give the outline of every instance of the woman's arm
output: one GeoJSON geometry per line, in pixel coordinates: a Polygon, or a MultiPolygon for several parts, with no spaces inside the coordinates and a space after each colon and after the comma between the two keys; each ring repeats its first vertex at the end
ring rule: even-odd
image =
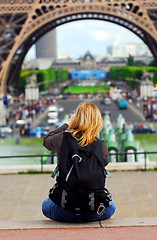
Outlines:
{"type": "Polygon", "coordinates": [[[65,131],[69,126],[66,122],[65,124],[64,124],[58,128],[52,131],[47,135],[44,137],[43,142],[43,146],[49,150],[52,151],[58,152],[60,149],[62,142],[63,138],[63,134],[65,131]]]}
{"type": "Polygon", "coordinates": [[[109,155],[107,146],[104,140],[102,140],[103,153],[104,155],[105,166],[107,166],[109,162],[109,155]]]}

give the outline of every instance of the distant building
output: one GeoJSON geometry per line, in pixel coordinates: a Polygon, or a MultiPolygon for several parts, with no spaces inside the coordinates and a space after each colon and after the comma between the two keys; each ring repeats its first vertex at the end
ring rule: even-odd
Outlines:
{"type": "Polygon", "coordinates": [[[113,50],[112,55],[112,57],[119,57],[120,55],[120,45],[119,47],[118,43],[114,43],[112,47],[112,52],[113,50]]]}
{"type": "Polygon", "coordinates": [[[136,46],[136,56],[152,56],[152,54],[149,49],[145,43],[138,43],[136,46]]]}
{"type": "Polygon", "coordinates": [[[136,56],[136,44],[132,43],[129,43],[125,45],[124,48],[124,56],[127,57],[130,55],[132,56],[136,56]]]}
{"type": "Polygon", "coordinates": [[[120,47],[118,43],[114,43],[114,44],[107,46],[107,56],[109,56],[110,58],[110,56],[114,58],[115,57],[120,57],[121,53],[120,55],[120,47]]]}
{"type": "Polygon", "coordinates": [[[108,45],[110,46],[107,46],[107,56],[112,56],[112,45],[108,45]]]}
{"type": "Polygon", "coordinates": [[[80,63],[80,67],[86,69],[92,69],[96,68],[97,63],[96,62],[95,58],[88,50],[85,55],[82,57],[81,56],[80,63]]]}
{"type": "Polygon", "coordinates": [[[37,41],[36,46],[36,58],[56,58],[57,56],[57,48],[56,33],[56,29],[54,29],[52,30],[44,35],[44,36],[37,41]]]}
{"type": "Polygon", "coordinates": [[[110,65],[118,66],[122,66],[126,64],[126,59],[118,57],[117,57],[110,59],[102,57],[94,56],[88,51],[83,56],[78,59],[74,59],[74,58],[69,56],[61,58],[62,57],[58,58],[54,59],[55,58],[44,58],[28,60],[25,59],[22,65],[22,69],[46,69],[50,68],[61,69],[67,69],[70,71],[74,70],[78,70],[97,69],[105,69],[107,72],[109,69],[110,65]]]}
{"type": "Polygon", "coordinates": [[[129,43],[125,45],[124,48],[124,56],[127,57],[130,55],[135,56],[150,56],[148,57],[152,56],[152,55],[146,44],[142,43],[129,43]]]}
{"type": "Polygon", "coordinates": [[[69,70],[70,69],[79,69],[80,67],[80,62],[79,60],[67,57],[67,58],[60,59],[56,59],[52,62],[52,66],[50,66],[56,69],[63,69],[65,68],[69,70]]]}

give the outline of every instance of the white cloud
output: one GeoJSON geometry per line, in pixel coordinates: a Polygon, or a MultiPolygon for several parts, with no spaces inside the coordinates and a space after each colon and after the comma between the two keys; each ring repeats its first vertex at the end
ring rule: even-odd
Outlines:
{"type": "Polygon", "coordinates": [[[120,43],[122,39],[122,35],[120,34],[116,34],[115,37],[115,41],[119,43],[120,43]]]}
{"type": "Polygon", "coordinates": [[[91,31],[92,36],[96,39],[94,40],[98,40],[96,41],[101,42],[108,41],[110,38],[111,37],[109,33],[102,30],[94,30],[96,31],[91,31]]]}

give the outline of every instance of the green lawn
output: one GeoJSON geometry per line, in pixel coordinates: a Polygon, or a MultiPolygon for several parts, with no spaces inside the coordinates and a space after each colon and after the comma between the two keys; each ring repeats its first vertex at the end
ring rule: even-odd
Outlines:
{"type": "MultiPolygon", "coordinates": [[[[157,150],[157,134],[136,134],[138,135],[134,135],[134,139],[138,141],[139,141],[140,145],[144,150],[144,151],[151,152],[156,152],[157,150]]],[[[157,161],[157,154],[151,154],[150,156],[149,154],[149,159],[153,161],[157,161]]]]}
{"type": "Polygon", "coordinates": [[[140,144],[144,149],[146,151],[157,151],[157,134],[136,134],[138,135],[134,135],[134,139],[140,142],[140,144]]]}
{"type": "MultiPolygon", "coordinates": [[[[25,146],[38,146],[43,144],[43,138],[33,138],[21,137],[23,138],[19,138],[20,144],[20,145],[25,146]]],[[[0,145],[2,146],[6,145],[10,145],[12,146],[17,145],[16,142],[16,138],[3,138],[5,139],[0,139],[0,145]]]]}
{"type": "MultiPolygon", "coordinates": [[[[47,150],[43,147],[43,140],[41,137],[40,139],[36,138],[20,138],[19,140],[19,144],[16,144],[16,139],[14,138],[7,138],[5,139],[0,139],[0,156],[8,156],[27,155],[35,155],[46,154],[50,154],[51,152],[47,150]]],[[[0,161],[0,165],[16,165],[35,164],[40,164],[40,157],[31,157],[27,158],[1,158],[0,161]]]]}
{"type": "Polygon", "coordinates": [[[108,91],[108,86],[66,86],[68,87],[64,89],[64,94],[70,93],[73,94],[91,93],[93,94],[94,93],[107,93],[108,91]]]}

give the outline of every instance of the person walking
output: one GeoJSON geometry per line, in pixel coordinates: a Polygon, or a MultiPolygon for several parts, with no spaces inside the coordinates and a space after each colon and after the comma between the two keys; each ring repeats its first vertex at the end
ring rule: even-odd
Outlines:
{"type": "Polygon", "coordinates": [[[109,162],[109,156],[107,147],[104,141],[99,139],[98,136],[102,128],[103,120],[100,112],[97,106],[91,103],[82,103],[77,108],[76,112],[72,115],[68,121],[58,128],[50,132],[43,140],[43,144],[49,151],[53,151],[57,153],[58,163],[57,167],[53,173],[53,178],[57,173],[56,184],[49,190],[49,198],[43,201],[42,206],[42,211],[45,216],[53,220],[64,222],[85,222],[105,220],[111,217],[115,211],[115,203],[109,191],[105,187],[105,183],[108,173],[105,169],[109,162]]]}

